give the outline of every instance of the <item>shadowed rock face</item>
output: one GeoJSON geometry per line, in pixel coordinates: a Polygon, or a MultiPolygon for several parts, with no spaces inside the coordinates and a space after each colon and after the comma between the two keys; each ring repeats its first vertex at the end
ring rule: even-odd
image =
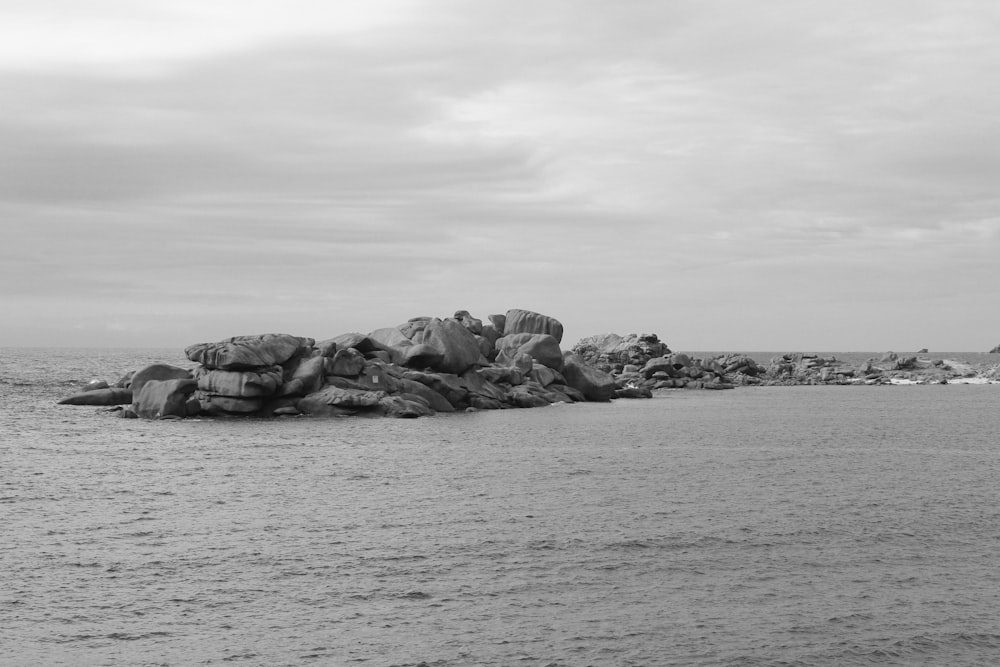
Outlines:
{"type": "Polygon", "coordinates": [[[191,396],[197,388],[197,381],[190,379],[174,379],[170,380],[150,380],[143,385],[131,408],[137,416],[150,419],[160,419],[173,417],[182,418],[195,413],[197,409],[188,404],[191,396]]]}
{"type": "Polygon", "coordinates": [[[614,379],[612,375],[587,364],[577,355],[566,351],[564,358],[563,376],[569,386],[581,392],[586,399],[592,401],[608,401],[614,397],[616,388],[614,379]]]}

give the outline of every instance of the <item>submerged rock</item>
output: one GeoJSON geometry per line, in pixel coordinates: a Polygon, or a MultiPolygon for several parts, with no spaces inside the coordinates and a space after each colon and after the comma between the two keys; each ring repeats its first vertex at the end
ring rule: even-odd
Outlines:
{"type": "Polygon", "coordinates": [[[129,388],[108,387],[97,389],[84,391],[59,400],[57,404],[66,405],[79,405],[102,406],[124,405],[131,404],[133,400],[132,390],[129,388]]]}

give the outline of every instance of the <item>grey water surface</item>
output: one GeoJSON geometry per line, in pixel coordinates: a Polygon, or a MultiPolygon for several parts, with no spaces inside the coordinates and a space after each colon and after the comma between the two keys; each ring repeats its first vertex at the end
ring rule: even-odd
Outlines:
{"type": "Polygon", "coordinates": [[[1000,411],[1000,385],[741,388],[727,392],[673,390],[653,399],[437,416],[418,420],[327,419],[138,421],[117,419],[91,407],[54,406],[55,401],[94,376],[114,375],[164,357],[135,351],[3,350],[0,359],[0,665],[526,665],[992,665],[1000,661],[1000,411]]]}

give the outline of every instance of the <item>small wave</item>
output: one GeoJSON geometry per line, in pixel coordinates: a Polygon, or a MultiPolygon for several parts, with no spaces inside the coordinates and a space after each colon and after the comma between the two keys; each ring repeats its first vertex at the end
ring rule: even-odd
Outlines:
{"type": "Polygon", "coordinates": [[[124,641],[133,641],[158,637],[166,637],[171,636],[171,633],[164,631],[152,631],[154,632],[140,633],[136,633],[114,632],[107,635],[106,638],[124,641]]]}
{"type": "Polygon", "coordinates": [[[409,591],[399,596],[402,599],[421,600],[425,599],[429,599],[432,597],[430,594],[420,591],[413,590],[415,591],[409,591]]]}
{"type": "Polygon", "coordinates": [[[831,654],[816,654],[808,656],[807,663],[814,661],[826,664],[832,659],[837,664],[988,664],[978,659],[987,652],[994,653],[1000,648],[1000,635],[991,633],[945,633],[940,635],[921,634],[897,640],[885,639],[873,641],[871,645],[855,645],[843,646],[831,654]],[[974,659],[970,663],[966,658],[974,659]]]}

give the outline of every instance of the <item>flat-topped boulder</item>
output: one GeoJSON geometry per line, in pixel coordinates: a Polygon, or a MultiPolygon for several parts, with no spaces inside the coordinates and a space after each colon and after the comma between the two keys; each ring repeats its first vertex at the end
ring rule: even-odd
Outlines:
{"type": "Polygon", "coordinates": [[[521,333],[544,334],[552,336],[558,344],[562,342],[563,332],[563,326],[560,321],[552,317],[531,311],[519,309],[510,309],[506,313],[502,330],[504,336],[521,333]]]}
{"type": "Polygon", "coordinates": [[[311,349],[315,343],[315,339],[285,334],[263,334],[259,335],[238,336],[214,343],[201,343],[189,346],[184,350],[187,358],[209,369],[237,371],[251,370],[284,364],[294,356],[311,349]]]}

